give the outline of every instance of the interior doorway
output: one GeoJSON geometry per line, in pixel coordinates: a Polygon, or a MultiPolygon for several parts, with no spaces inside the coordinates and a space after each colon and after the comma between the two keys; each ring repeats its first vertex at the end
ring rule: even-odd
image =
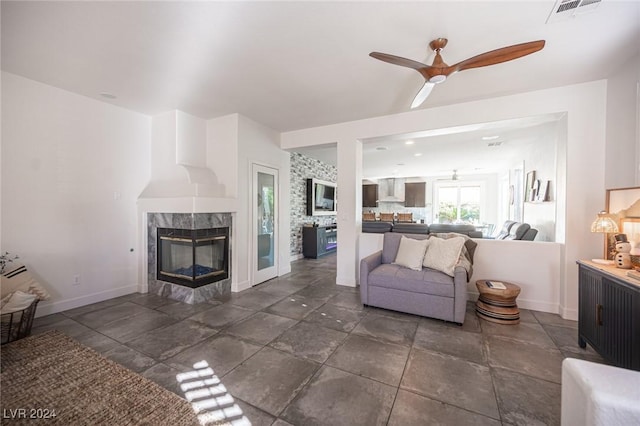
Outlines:
{"type": "Polygon", "coordinates": [[[278,269],[278,190],[278,170],[258,164],[252,164],[252,171],[252,214],[253,268],[252,286],[276,277],[278,269]]]}

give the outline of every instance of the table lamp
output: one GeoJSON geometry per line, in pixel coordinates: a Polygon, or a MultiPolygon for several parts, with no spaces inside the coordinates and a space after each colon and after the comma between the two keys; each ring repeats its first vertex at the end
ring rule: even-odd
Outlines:
{"type": "Polygon", "coordinates": [[[615,221],[610,217],[609,217],[605,211],[601,211],[596,219],[591,226],[591,232],[600,233],[605,233],[605,248],[604,259],[592,259],[593,262],[601,264],[611,264],[615,263],[611,260],[607,260],[607,255],[606,250],[607,248],[606,239],[608,239],[608,234],[613,233],[617,233],[619,230],[617,225],[615,221]]]}

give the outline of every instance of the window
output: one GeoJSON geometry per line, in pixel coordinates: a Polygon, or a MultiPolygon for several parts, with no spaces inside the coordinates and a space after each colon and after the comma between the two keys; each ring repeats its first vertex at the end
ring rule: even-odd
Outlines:
{"type": "Polygon", "coordinates": [[[456,223],[481,224],[483,206],[481,201],[484,190],[484,184],[476,182],[463,182],[455,183],[449,182],[435,186],[435,192],[436,208],[434,222],[439,223],[456,223]]]}

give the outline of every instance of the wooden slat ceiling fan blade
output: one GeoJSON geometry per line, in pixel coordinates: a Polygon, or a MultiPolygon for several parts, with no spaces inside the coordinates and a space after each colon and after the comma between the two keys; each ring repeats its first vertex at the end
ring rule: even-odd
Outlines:
{"type": "Polygon", "coordinates": [[[422,63],[405,58],[393,55],[377,52],[372,52],[368,55],[376,59],[393,64],[410,68],[417,70],[426,69],[430,68],[430,66],[422,63]]]}
{"type": "Polygon", "coordinates": [[[531,54],[540,50],[544,47],[546,41],[542,40],[530,42],[509,46],[486,52],[460,62],[450,67],[452,72],[487,66],[509,61],[531,54]]]}
{"type": "Polygon", "coordinates": [[[411,108],[415,108],[424,102],[431,92],[434,86],[444,82],[448,76],[459,71],[502,63],[509,61],[531,54],[540,50],[545,46],[545,40],[540,40],[504,47],[477,55],[451,66],[444,62],[441,52],[448,42],[447,38],[437,38],[428,45],[436,53],[432,65],[428,65],[405,58],[378,52],[371,52],[370,56],[379,60],[396,65],[411,68],[419,72],[426,81],[412,102],[411,108]]]}

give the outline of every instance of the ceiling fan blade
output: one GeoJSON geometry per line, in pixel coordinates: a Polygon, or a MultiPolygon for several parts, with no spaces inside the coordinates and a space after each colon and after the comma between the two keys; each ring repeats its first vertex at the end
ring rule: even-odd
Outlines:
{"type": "Polygon", "coordinates": [[[435,85],[435,83],[431,83],[427,81],[426,81],[423,86],[417,94],[414,99],[411,105],[411,109],[415,108],[422,104],[426,99],[428,97],[432,90],[435,85]]]}
{"type": "Polygon", "coordinates": [[[542,40],[530,42],[509,46],[486,52],[460,62],[452,66],[453,71],[461,71],[469,69],[487,66],[509,61],[531,54],[540,50],[544,47],[546,41],[542,40]]]}
{"type": "Polygon", "coordinates": [[[377,52],[371,52],[370,56],[379,60],[393,64],[410,68],[417,70],[428,68],[431,66],[405,58],[388,54],[377,52]]]}

